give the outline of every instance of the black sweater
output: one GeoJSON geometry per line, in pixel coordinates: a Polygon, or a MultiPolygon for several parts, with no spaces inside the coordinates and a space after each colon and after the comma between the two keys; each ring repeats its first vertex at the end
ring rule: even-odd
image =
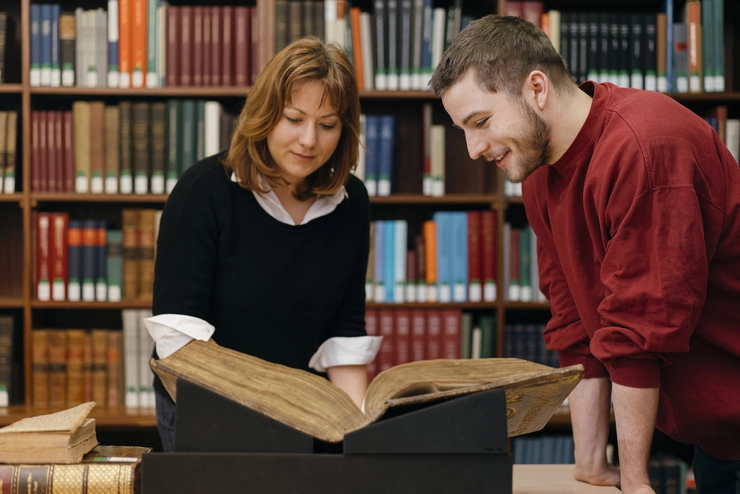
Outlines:
{"type": "MultiPolygon", "coordinates": [[[[363,183],[352,175],[345,186],[348,196],[332,213],[298,226],[284,224],[269,215],[257,202],[252,192],[231,181],[220,160],[223,154],[201,160],[183,173],[168,199],[162,215],[158,239],[153,296],[153,314],[183,314],[200,318],[215,326],[214,340],[220,345],[284,365],[307,370],[309,360],[324,340],[337,336],[365,336],[365,279],[369,247],[369,199],[363,183]]],[[[155,385],[162,392],[158,379],[155,385]]]]}

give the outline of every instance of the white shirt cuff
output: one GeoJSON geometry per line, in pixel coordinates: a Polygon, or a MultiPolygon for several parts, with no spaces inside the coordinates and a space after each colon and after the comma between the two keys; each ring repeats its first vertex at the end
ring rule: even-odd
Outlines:
{"type": "Polygon", "coordinates": [[[145,318],[144,321],[146,327],[156,344],[157,354],[160,358],[165,358],[183,347],[194,339],[205,341],[209,340],[213,335],[215,328],[205,320],[196,317],[178,314],[162,314],[156,316],[145,318]]]}
{"type": "Polygon", "coordinates": [[[383,337],[381,336],[361,336],[357,337],[334,337],[325,341],[314,354],[309,361],[309,367],[319,372],[325,372],[327,368],[346,365],[365,365],[371,362],[375,357],[380,347],[383,337]]]}

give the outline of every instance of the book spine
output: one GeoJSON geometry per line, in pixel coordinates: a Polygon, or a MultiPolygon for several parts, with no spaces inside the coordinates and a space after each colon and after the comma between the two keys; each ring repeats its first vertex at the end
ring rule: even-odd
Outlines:
{"type": "Polygon", "coordinates": [[[192,12],[193,17],[192,44],[192,86],[203,86],[204,72],[203,41],[204,19],[204,6],[194,6],[192,12]]]}
{"type": "Polygon", "coordinates": [[[138,238],[137,213],[135,209],[124,208],[122,212],[123,248],[123,296],[124,300],[136,300],[138,296],[138,238]]]}
{"type": "Polygon", "coordinates": [[[66,330],[67,336],[67,351],[66,374],[67,386],[66,407],[72,407],[83,403],[84,395],[84,358],[85,330],[66,330]]]}
{"type": "Polygon", "coordinates": [[[40,301],[47,301],[51,300],[51,286],[50,277],[51,273],[50,262],[51,255],[50,251],[51,223],[50,213],[38,213],[37,217],[36,228],[36,265],[37,269],[36,278],[37,282],[36,291],[36,298],[40,301]]]}
{"type": "Polygon", "coordinates": [[[68,213],[55,213],[51,214],[52,228],[51,263],[51,298],[55,301],[62,301],[66,300],[66,283],[68,276],[68,229],[69,217],[68,213]]]}
{"type": "Polygon", "coordinates": [[[193,84],[193,25],[193,6],[180,6],[180,37],[178,41],[180,77],[179,78],[179,85],[184,86],[192,86],[193,84]]]}
{"type": "Polygon", "coordinates": [[[62,408],[66,406],[67,388],[66,378],[67,358],[67,332],[64,330],[50,330],[49,335],[49,406],[53,408],[62,408]]]}
{"type": "Polygon", "coordinates": [[[50,38],[51,44],[50,84],[53,87],[59,87],[61,84],[60,48],[60,38],[59,34],[60,22],[60,4],[51,4],[51,19],[50,28],[51,34],[50,38]]]}
{"type": "Polygon", "coordinates": [[[221,37],[223,20],[223,7],[219,6],[210,6],[211,30],[211,35],[210,70],[211,86],[222,86],[223,82],[221,77],[223,69],[222,53],[221,48],[222,44],[221,37]]]}
{"type": "Polygon", "coordinates": [[[151,106],[150,133],[151,135],[151,179],[150,183],[151,193],[156,194],[164,194],[166,189],[165,168],[167,159],[166,156],[166,120],[167,108],[165,102],[153,102],[151,106]]]}
{"type": "Polygon", "coordinates": [[[379,333],[383,338],[378,356],[379,362],[379,372],[383,372],[395,365],[395,344],[394,311],[390,309],[381,309],[378,311],[379,323],[379,333]]]}
{"type": "Polygon", "coordinates": [[[136,88],[143,88],[145,84],[147,69],[147,0],[130,0],[132,4],[131,31],[131,87],[136,88]]]}
{"type": "Polygon", "coordinates": [[[120,133],[119,137],[120,141],[120,154],[119,189],[120,193],[125,194],[132,194],[134,187],[133,181],[132,156],[132,102],[128,101],[123,101],[119,103],[120,115],[120,120],[119,125],[120,133]]]}
{"type": "Polygon", "coordinates": [[[95,268],[95,301],[107,301],[107,285],[106,262],[106,256],[107,232],[104,220],[95,220],[95,259],[96,263],[95,268]]]}
{"type": "Polygon", "coordinates": [[[90,192],[96,194],[100,194],[104,192],[105,174],[105,152],[104,148],[105,140],[105,107],[103,101],[94,101],[89,103],[90,112],[89,131],[90,161],[90,192]]]}
{"type": "Polygon", "coordinates": [[[461,310],[447,309],[442,312],[443,325],[442,346],[442,358],[449,359],[457,359],[461,358],[460,334],[461,332],[461,310]]]}
{"type": "Polygon", "coordinates": [[[34,408],[47,408],[49,405],[49,379],[48,330],[34,329],[32,332],[32,348],[31,352],[32,362],[32,383],[33,387],[32,391],[33,401],[34,408]]]}
{"type": "Polygon", "coordinates": [[[108,341],[107,330],[97,329],[92,329],[92,388],[93,400],[104,408],[107,404],[107,369],[108,347],[108,341]]]}
{"type": "Polygon", "coordinates": [[[167,137],[166,141],[167,147],[166,182],[166,191],[169,195],[177,182],[180,173],[179,166],[180,159],[179,154],[180,151],[178,126],[180,110],[180,105],[179,100],[171,99],[166,102],[167,108],[167,137]]]}
{"type": "Polygon", "coordinates": [[[427,336],[426,340],[427,346],[426,355],[427,359],[433,360],[442,358],[442,314],[440,310],[435,309],[427,311],[427,336]]]}
{"type": "Polygon", "coordinates": [[[124,309],[122,312],[122,324],[124,380],[124,406],[127,408],[138,408],[140,404],[138,388],[139,384],[139,380],[138,375],[140,366],[139,363],[139,336],[137,320],[138,316],[138,309],[124,309]]]}
{"type": "Polygon", "coordinates": [[[166,85],[173,87],[179,85],[179,58],[178,46],[180,22],[179,16],[180,12],[180,7],[171,5],[167,7],[166,19],[167,27],[167,35],[166,76],[166,85]]]}
{"type": "Polygon", "coordinates": [[[160,0],[147,0],[147,32],[146,73],[145,84],[147,88],[155,88],[159,87],[159,75],[157,69],[157,61],[158,43],[159,39],[157,31],[158,25],[158,15],[160,0]]]}
{"type": "Polygon", "coordinates": [[[132,156],[134,168],[134,194],[147,194],[150,190],[149,180],[151,167],[150,158],[150,129],[149,125],[150,119],[150,109],[151,103],[147,102],[134,102],[132,105],[132,156]]]}
{"type": "Polygon", "coordinates": [[[119,82],[119,88],[127,88],[131,87],[132,64],[132,22],[131,17],[133,5],[133,0],[118,0],[119,37],[118,42],[119,82]]]}
{"type": "Polygon", "coordinates": [[[118,4],[120,0],[108,0],[107,23],[108,56],[107,73],[107,86],[113,88],[119,87],[119,30],[119,21],[118,17],[119,9],[118,4]]]}
{"type": "Polygon", "coordinates": [[[122,298],[123,266],[123,234],[121,230],[107,230],[106,264],[107,300],[111,302],[120,302],[122,298]]]}
{"type": "Polygon", "coordinates": [[[95,301],[95,292],[96,270],[97,263],[96,258],[97,251],[96,248],[96,220],[87,219],[83,220],[82,229],[82,278],[81,282],[82,290],[82,300],[88,302],[95,301]]]}
{"type": "Polygon", "coordinates": [[[68,225],[68,271],[67,294],[67,299],[74,302],[81,300],[82,280],[82,245],[83,247],[82,220],[71,219],[68,225]]]}
{"type": "Polygon", "coordinates": [[[104,155],[105,157],[105,170],[104,185],[105,193],[110,194],[114,194],[118,193],[120,163],[120,107],[116,106],[105,106],[104,113],[105,125],[104,123],[105,143],[104,155]]]}
{"type": "Polygon", "coordinates": [[[407,363],[411,361],[411,315],[409,310],[403,309],[394,310],[394,359],[395,365],[407,363]]]}
{"type": "Polygon", "coordinates": [[[233,35],[234,29],[234,6],[221,6],[222,12],[222,23],[221,46],[222,63],[221,70],[221,85],[226,86],[232,86],[234,79],[233,71],[234,71],[233,35]]]}

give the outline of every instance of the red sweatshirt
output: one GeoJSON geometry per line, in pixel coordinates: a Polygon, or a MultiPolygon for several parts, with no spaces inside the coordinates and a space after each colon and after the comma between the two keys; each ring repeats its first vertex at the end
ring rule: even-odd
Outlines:
{"type": "Polygon", "coordinates": [[[558,162],[538,168],[522,185],[527,215],[537,237],[540,288],[550,301],[552,316],[543,335],[548,348],[559,350],[561,365],[584,364],[587,378],[609,376],[614,383],[637,388],[661,387],[657,427],[676,440],[700,445],[712,456],[740,461],[740,169],[713,129],[699,117],[665,95],[588,82],[580,88],[594,97],[590,114],[574,142],[558,162]]]}

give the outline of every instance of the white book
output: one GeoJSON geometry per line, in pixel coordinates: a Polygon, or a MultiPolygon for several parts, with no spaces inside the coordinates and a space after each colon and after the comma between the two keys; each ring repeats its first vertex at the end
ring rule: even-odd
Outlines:
{"type": "Polygon", "coordinates": [[[363,72],[363,80],[366,92],[374,89],[375,69],[373,59],[372,26],[371,28],[372,17],[370,13],[366,12],[361,12],[360,17],[360,29],[362,56],[363,72]]]}
{"type": "Polygon", "coordinates": [[[336,31],[337,4],[337,0],[324,0],[324,27],[325,29],[324,38],[327,43],[337,42],[338,39],[336,31]]]}
{"type": "Polygon", "coordinates": [[[727,119],[726,126],[726,145],[729,150],[737,162],[740,163],[740,119],[734,119],[727,119]]]}
{"type": "Polygon", "coordinates": [[[446,168],[445,157],[446,150],[445,143],[445,134],[446,130],[444,125],[431,125],[430,130],[430,153],[432,184],[432,196],[443,196],[445,193],[445,166],[446,168]]]}
{"type": "MultiPolygon", "coordinates": [[[[118,9],[118,0],[108,0],[107,23],[107,33],[109,48],[112,49],[118,50],[119,35],[118,9]]],[[[109,59],[107,75],[107,86],[111,88],[117,88],[119,85],[119,73],[118,71],[119,63],[111,64],[109,59]]]]}
{"type": "Polygon", "coordinates": [[[221,104],[217,101],[206,101],[204,105],[204,124],[205,128],[204,151],[205,157],[217,154],[221,151],[220,146],[220,123],[223,110],[221,104]]]}
{"type": "Polygon", "coordinates": [[[561,12],[558,10],[550,10],[548,12],[550,23],[550,33],[549,37],[556,51],[560,54],[561,32],[561,12]]]}
{"type": "Polygon", "coordinates": [[[432,72],[436,69],[437,65],[441,59],[444,49],[445,32],[446,12],[444,8],[435,8],[433,11],[433,23],[431,43],[432,43],[432,72]]]}
{"type": "Polygon", "coordinates": [[[471,359],[477,359],[481,358],[482,338],[482,330],[479,326],[472,329],[471,342],[471,359]]]}
{"type": "Polygon", "coordinates": [[[124,406],[127,408],[137,408],[140,406],[139,393],[139,357],[140,353],[139,348],[139,333],[137,320],[138,314],[138,309],[124,309],[122,312],[122,334],[123,354],[124,392],[124,406]]]}
{"type": "Polygon", "coordinates": [[[154,390],[153,385],[154,379],[154,375],[149,365],[149,361],[152,355],[155,344],[144,323],[144,319],[152,315],[151,310],[145,309],[136,309],[136,319],[138,332],[139,354],[138,358],[139,370],[138,374],[139,382],[139,407],[154,408],[154,390]]]}

